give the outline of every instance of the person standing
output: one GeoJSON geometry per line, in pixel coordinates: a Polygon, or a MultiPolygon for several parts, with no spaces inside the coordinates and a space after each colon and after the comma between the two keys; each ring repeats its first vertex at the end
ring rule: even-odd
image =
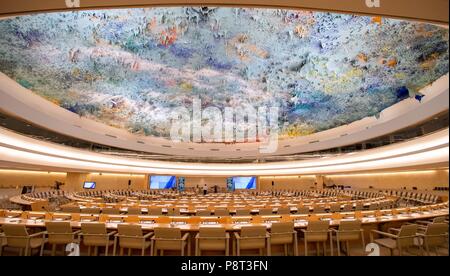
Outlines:
{"type": "Polygon", "coordinates": [[[205,183],[203,187],[203,195],[206,195],[208,190],[208,187],[206,183],[205,183]]]}

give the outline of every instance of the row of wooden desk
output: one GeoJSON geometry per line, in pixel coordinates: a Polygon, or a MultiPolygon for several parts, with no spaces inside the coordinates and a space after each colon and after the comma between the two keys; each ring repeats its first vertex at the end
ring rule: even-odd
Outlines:
{"type": "Polygon", "coordinates": [[[297,215],[240,216],[226,216],[222,217],[210,216],[201,217],[191,216],[161,216],[127,215],[87,214],[73,213],[43,212],[12,211],[0,210],[0,225],[9,223],[22,224],[34,228],[45,228],[45,221],[70,221],[73,228],[81,228],[81,223],[98,222],[104,222],[109,229],[116,229],[119,223],[129,223],[142,225],[143,230],[150,231],[156,227],[177,227],[184,231],[198,231],[199,227],[205,226],[212,227],[225,227],[227,231],[239,231],[242,226],[253,225],[265,225],[269,230],[272,223],[277,222],[293,221],[296,228],[301,229],[307,227],[308,221],[319,220],[329,220],[331,228],[339,225],[340,221],[360,219],[363,225],[394,223],[400,223],[408,221],[420,220],[424,220],[440,216],[449,216],[448,203],[444,203],[422,207],[400,208],[388,210],[366,211],[349,212],[345,213],[297,215]]]}

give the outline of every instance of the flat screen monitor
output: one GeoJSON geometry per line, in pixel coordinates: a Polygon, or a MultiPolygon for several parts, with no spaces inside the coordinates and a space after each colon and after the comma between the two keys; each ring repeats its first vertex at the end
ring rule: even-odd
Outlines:
{"type": "Polygon", "coordinates": [[[150,177],[150,189],[170,189],[176,187],[176,176],[168,176],[154,175],[150,177]]]}
{"type": "Polygon", "coordinates": [[[83,187],[85,189],[95,189],[96,185],[96,182],[84,182],[83,187]]]}
{"type": "Polygon", "coordinates": [[[22,189],[21,194],[32,193],[33,191],[33,186],[23,186],[22,189]]]}
{"type": "Polygon", "coordinates": [[[238,190],[239,189],[256,189],[256,177],[232,177],[232,181],[234,189],[238,190]]]}

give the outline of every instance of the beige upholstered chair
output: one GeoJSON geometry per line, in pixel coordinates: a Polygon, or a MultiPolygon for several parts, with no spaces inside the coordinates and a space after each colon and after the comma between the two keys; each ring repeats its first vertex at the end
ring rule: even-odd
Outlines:
{"type": "Polygon", "coordinates": [[[181,214],[180,209],[178,208],[169,208],[167,209],[168,213],[166,213],[170,216],[180,216],[181,214]]]}
{"type": "Polygon", "coordinates": [[[278,208],[277,213],[278,214],[290,214],[290,208],[286,207],[288,208],[278,208]]]}
{"type": "Polygon", "coordinates": [[[130,215],[142,215],[142,212],[140,207],[129,207],[127,210],[127,214],[130,215]]]}
{"type": "Polygon", "coordinates": [[[351,204],[346,204],[343,206],[343,210],[341,211],[346,212],[352,212],[353,210],[353,205],[351,204]]]}
{"type": "Polygon", "coordinates": [[[151,250],[154,255],[157,255],[159,249],[162,256],[166,250],[172,250],[181,251],[181,255],[184,256],[187,248],[187,255],[190,255],[190,248],[189,233],[186,233],[182,236],[180,228],[168,228],[158,227],[154,229],[154,235],[151,239],[152,243],[152,248],[151,250]]]}
{"type": "Polygon", "coordinates": [[[259,215],[272,215],[273,213],[273,209],[271,208],[261,208],[263,209],[259,209],[259,215]]]}
{"type": "Polygon", "coordinates": [[[4,237],[6,240],[6,247],[20,248],[20,255],[22,255],[23,250],[26,257],[29,253],[31,254],[33,249],[40,249],[40,255],[42,256],[43,252],[43,248],[45,243],[45,232],[40,232],[29,235],[25,225],[15,224],[4,224],[2,227],[4,233],[4,237]]]}
{"type": "Polygon", "coordinates": [[[265,226],[243,226],[241,229],[240,234],[236,232],[234,233],[235,237],[235,244],[232,245],[235,246],[235,254],[240,257],[241,250],[246,250],[255,249],[259,250],[259,254],[263,256],[264,248],[266,251],[268,256],[270,256],[270,236],[267,232],[265,226]]]}
{"type": "Polygon", "coordinates": [[[332,213],[340,212],[341,211],[341,207],[340,204],[336,203],[337,204],[332,204],[331,203],[329,212],[332,213]]]}
{"type": "Polygon", "coordinates": [[[120,209],[116,208],[103,208],[101,211],[102,214],[117,215],[121,214],[120,213],[120,209]]]}
{"type": "Polygon", "coordinates": [[[65,245],[72,243],[77,243],[78,241],[76,237],[81,231],[77,231],[73,232],[69,221],[56,221],[52,222],[48,220],[45,224],[46,226],[46,230],[47,242],[52,246],[52,250],[51,255],[54,256],[56,252],[56,247],[59,245],[63,245],[63,255],[65,255],[65,245]]]}
{"type": "MultiPolygon", "coordinates": [[[[329,229],[329,221],[309,221],[308,224],[307,229],[300,230],[304,233],[304,241],[305,257],[308,253],[308,249],[307,244],[310,242],[316,242],[316,247],[317,253],[319,256],[319,244],[322,243],[324,251],[324,256],[326,252],[326,243],[331,233],[329,229]]],[[[330,237],[330,241],[331,253],[333,250],[333,245],[330,237]]]]}
{"type": "Polygon", "coordinates": [[[226,232],[224,227],[200,227],[195,239],[196,239],[196,250],[195,255],[200,256],[202,250],[207,251],[224,251],[226,256],[229,256],[229,245],[230,235],[226,232]]]}
{"type": "Polygon", "coordinates": [[[61,209],[62,212],[67,213],[80,213],[80,207],[78,206],[74,206],[70,205],[68,206],[63,206],[61,209]]]}
{"type": "Polygon", "coordinates": [[[148,215],[156,216],[160,216],[164,213],[162,213],[162,208],[149,208],[148,211],[148,215]]]}
{"type": "Polygon", "coordinates": [[[379,204],[377,203],[371,203],[369,207],[369,210],[378,210],[379,208],[379,204]]]}
{"type": "Polygon", "coordinates": [[[322,205],[314,205],[313,212],[313,213],[317,214],[318,213],[326,213],[325,211],[325,207],[322,205]]]}
{"type": "Polygon", "coordinates": [[[91,247],[94,247],[94,254],[97,255],[98,251],[98,247],[105,247],[105,256],[107,256],[109,247],[113,245],[114,241],[110,239],[117,231],[107,232],[106,225],[105,223],[96,223],[98,222],[93,223],[89,222],[90,223],[81,223],[81,233],[78,235],[83,238],[83,244],[88,247],[88,255],[91,256],[91,247]]]}
{"type": "Polygon", "coordinates": [[[136,224],[118,224],[118,233],[115,235],[113,255],[116,255],[116,247],[119,246],[120,248],[120,255],[123,255],[123,249],[126,248],[128,249],[128,254],[130,257],[132,249],[137,249],[141,250],[141,255],[144,256],[145,250],[149,248],[151,244],[150,240],[147,240],[154,234],[150,232],[144,235],[141,226],[136,224]]]}
{"type": "Polygon", "coordinates": [[[371,241],[381,246],[388,248],[390,251],[391,255],[393,255],[394,250],[397,249],[401,257],[404,249],[408,249],[410,247],[414,246],[414,241],[418,236],[417,234],[418,226],[414,224],[405,224],[399,229],[395,229],[393,228],[389,229],[389,232],[384,232],[376,230],[371,230],[371,241]],[[385,238],[374,239],[374,233],[382,236],[385,238]]]}
{"type": "Polygon", "coordinates": [[[276,223],[272,223],[271,227],[270,240],[271,245],[283,245],[284,247],[285,255],[288,255],[288,246],[291,245],[292,247],[294,256],[298,256],[298,250],[297,233],[294,229],[294,222],[278,222],[276,223]]]}
{"type": "Polygon", "coordinates": [[[217,216],[229,216],[230,214],[228,209],[218,209],[220,208],[214,210],[214,215],[217,216]]]}
{"type": "Polygon", "coordinates": [[[101,210],[100,208],[90,207],[85,208],[81,209],[81,213],[86,214],[99,214],[101,210]]]}
{"type": "Polygon", "coordinates": [[[426,226],[432,223],[445,223],[445,217],[443,216],[439,216],[441,217],[436,217],[431,220],[427,220],[423,221],[425,220],[416,221],[416,223],[420,225],[424,225],[426,226]]]}
{"type": "Polygon", "coordinates": [[[364,210],[364,204],[361,202],[357,202],[355,206],[355,211],[360,211],[364,210]]]}
{"type": "Polygon", "coordinates": [[[2,256],[3,252],[3,247],[7,245],[6,238],[4,238],[4,234],[2,233],[0,233],[0,256],[2,256]]]}
{"type": "Polygon", "coordinates": [[[206,209],[199,209],[201,210],[196,210],[196,216],[211,216],[211,211],[206,209]]]}
{"type": "Polygon", "coordinates": [[[346,245],[346,252],[348,256],[350,253],[350,242],[355,241],[361,241],[363,252],[365,251],[365,247],[364,234],[363,229],[361,229],[361,224],[362,224],[360,220],[355,220],[353,221],[342,221],[340,222],[338,230],[334,229],[330,229],[337,235],[333,239],[337,244],[338,256],[340,256],[341,250],[340,243],[345,241],[346,245]]]}
{"type": "Polygon", "coordinates": [[[297,214],[309,214],[310,212],[310,210],[308,206],[298,206],[297,209],[297,214]]]}
{"type": "Polygon", "coordinates": [[[436,256],[439,255],[437,248],[441,247],[448,246],[448,232],[449,228],[448,224],[444,223],[430,223],[426,228],[425,233],[419,233],[418,236],[420,237],[418,246],[419,245],[423,251],[424,248],[428,256],[430,256],[430,249],[434,248],[436,256]]]}
{"type": "Polygon", "coordinates": [[[239,216],[249,216],[250,214],[250,210],[248,209],[237,209],[236,211],[236,215],[239,216]]]}

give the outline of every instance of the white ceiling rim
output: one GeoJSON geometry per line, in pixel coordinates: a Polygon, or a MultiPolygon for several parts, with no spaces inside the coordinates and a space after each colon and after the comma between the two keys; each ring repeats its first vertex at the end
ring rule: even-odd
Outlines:
{"type": "MultiPolygon", "coordinates": [[[[216,150],[215,155],[220,154],[220,158],[255,157],[263,156],[258,152],[258,143],[251,143],[228,145],[220,144],[174,143],[166,139],[133,135],[125,130],[117,129],[89,119],[81,117],[56,105],[33,93],[0,72],[0,110],[9,114],[43,127],[65,135],[100,144],[131,150],[190,157],[206,157],[211,156],[211,149],[216,150]],[[146,144],[138,143],[140,141],[146,144]]],[[[408,99],[400,102],[382,111],[379,118],[369,117],[344,126],[302,137],[280,140],[277,152],[269,155],[280,155],[300,153],[322,150],[353,144],[387,134],[420,122],[448,109],[449,93],[449,75],[447,74],[420,91],[425,95],[421,103],[414,99],[408,99]]]]}
{"type": "Polygon", "coordinates": [[[89,152],[35,140],[16,134],[0,128],[0,161],[30,165],[63,169],[70,171],[97,171],[131,173],[169,174],[186,175],[204,175],[213,176],[236,175],[268,175],[313,174],[338,173],[388,169],[400,169],[406,167],[444,163],[448,163],[449,153],[448,141],[449,133],[448,129],[410,141],[356,153],[329,158],[322,158],[315,160],[268,163],[260,164],[206,164],[154,161],[138,160],[108,156],[89,152]]]}

